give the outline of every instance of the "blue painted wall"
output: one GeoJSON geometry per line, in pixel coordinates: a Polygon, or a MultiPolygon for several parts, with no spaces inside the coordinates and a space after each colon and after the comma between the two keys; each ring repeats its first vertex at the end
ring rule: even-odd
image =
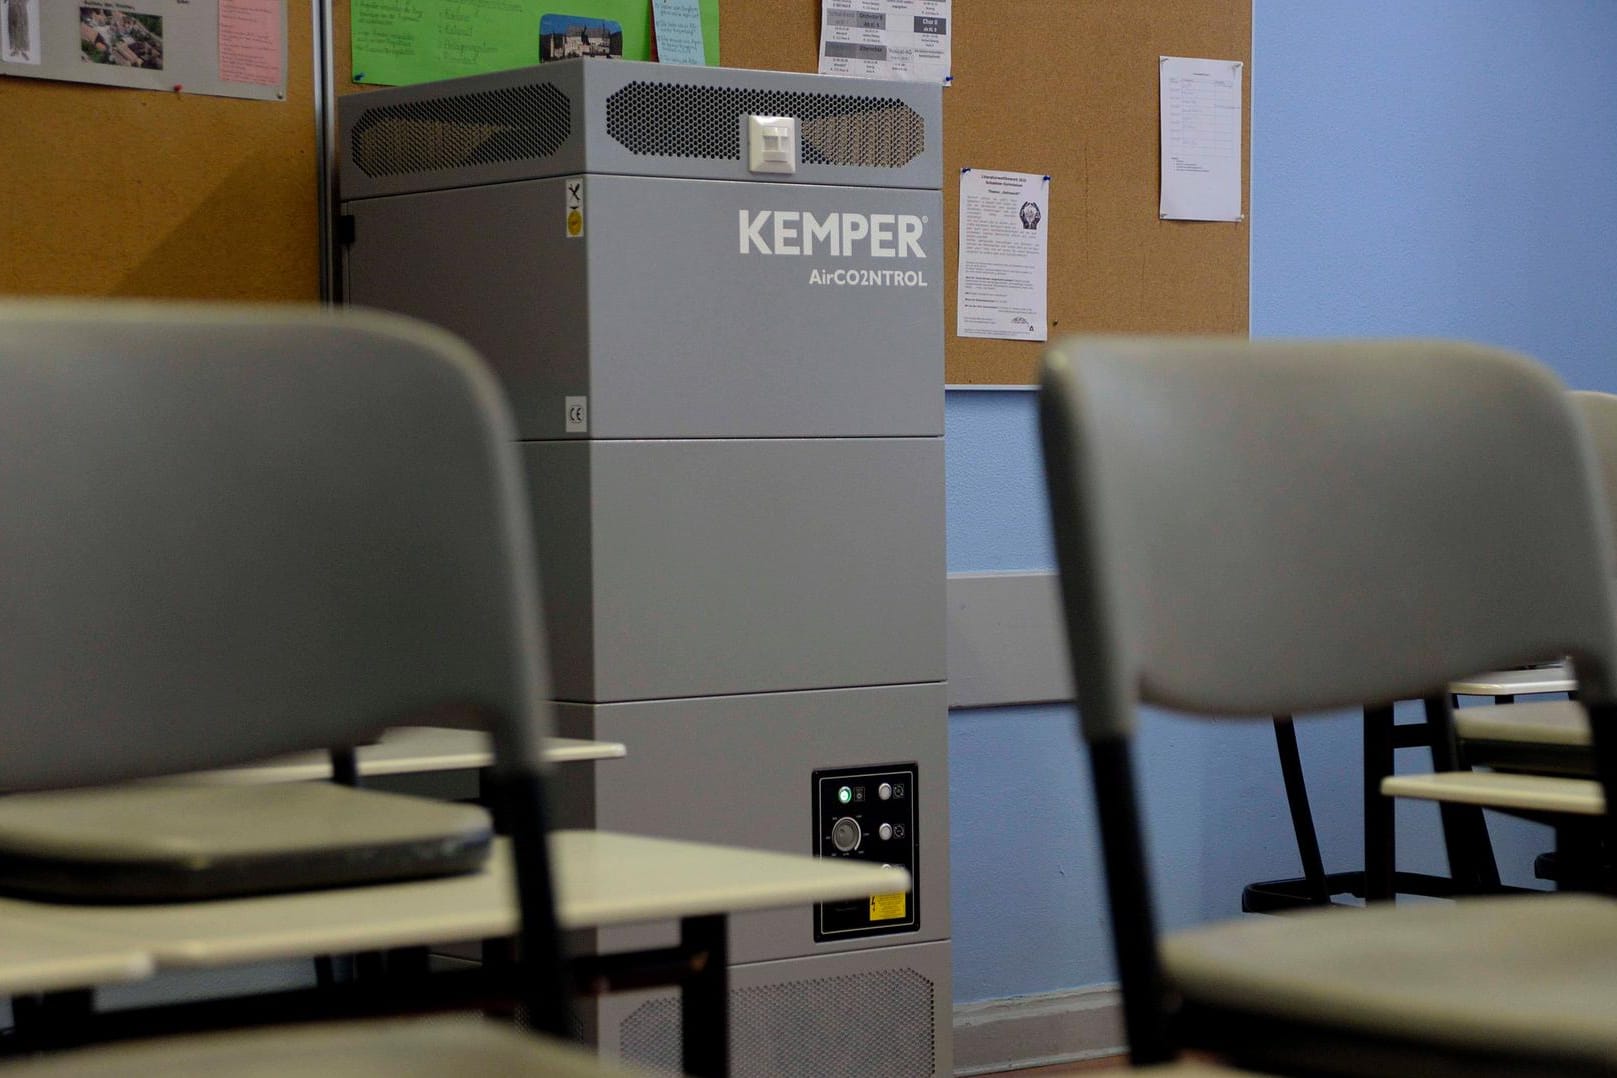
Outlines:
{"type": "Polygon", "coordinates": [[[1251,315],[1254,336],[1437,333],[1524,349],[1556,367],[1576,388],[1617,389],[1617,245],[1612,241],[1617,212],[1617,8],[1605,0],[1339,0],[1331,3],[1255,0],[1254,22],[1251,315]]]}
{"type": "MultiPolygon", "coordinates": [[[[1596,0],[1254,0],[1251,323],[1254,336],[1444,335],[1515,347],[1548,361],[1575,387],[1617,391],[1617,42],[1617,4],[1596,0]]],[[[1033,707],[955,712],[951,718],[955,998],[963,1002],[1097,984],[1113,978],[1087,787],[1069,708],[1033,707]]],[[[1200,723],[1148,714],[1140,742],[1163,921],[1171,926],[1235,914],[1243,882],[1298,872],[1267,725],[1200,723]]],[[[947,403],[950,571],[1051,568],[1054,559],[1043,507],[1032,394],[952,392],[947,403]]],[[[1350,868],[1357,860],[1359,744],[1356,719],[1345,715],[1305,726],[1300,733],[1328,867],[1350,868]]],[[[1440,871],[1443,865],[1433,814],[1406,809],[1399,814],[1402,867],[1440,871]]],[[[1495,822],[1503,870],[1526,883],[1527,859],[1548,840],[1531,826],[1495,822]]]]}

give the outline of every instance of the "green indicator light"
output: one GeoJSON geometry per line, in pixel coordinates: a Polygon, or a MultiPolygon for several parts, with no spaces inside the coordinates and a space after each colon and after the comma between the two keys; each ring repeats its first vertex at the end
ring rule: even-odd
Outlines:
{"type": "Polygon", "coordinates": [[[852,800],[852,791],[850,787],[846,786],[841,786],[838,791],[838,797],[840,802],[846,804],[852,800]]]}

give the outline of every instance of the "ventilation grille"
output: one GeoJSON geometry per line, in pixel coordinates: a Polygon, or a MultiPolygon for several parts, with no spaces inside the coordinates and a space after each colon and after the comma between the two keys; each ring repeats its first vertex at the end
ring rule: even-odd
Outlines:
{"type": "MultiPolygon", "coordinates": [[[[829,1075],[858,1075],[862,1078],[915,1078],[935,1073],[933,983],[914,970],[892,970],[733,989],[730,994],[731,1046],[735,1078],[824,1078],[829,1075]]],[[[670,1074],[680,1073],[680,1001],[675,997],[646,1002],[625,1018],[620,1029],[623,1061],[670,1074]]]]}
{"type": "Polygon", "coordinates": [[[613,139],[637,155],[733,160],[742,160],[741,119],[748,115],[794,116],[799,119],[801,163],[900,169],[925,150],[925,125],[920,115],[899,99],[823,93],[772,91],[636,81],[612,93],[607,100],[607,132],[613,139]]]}
{"type": "Polygon", "coordinates": [[[379,177],[546,158],[554,154],[571,135],[571,102],[567,95],[553,85],[541,83],[378,107],[365,111],[352,130],[350,149],[354,163],[366,176],[379,177]]]}

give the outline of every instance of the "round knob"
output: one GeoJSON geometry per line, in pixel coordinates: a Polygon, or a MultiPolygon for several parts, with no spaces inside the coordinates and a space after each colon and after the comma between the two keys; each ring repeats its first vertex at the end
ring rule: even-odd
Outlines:
{"type": "Polygon", "coordinates": [[[850,817],[844,817],[839,819],[834,823],[831,834],[833,844],[838,851],[844,853],[852,852],[859,846],[862,836],[862,831],[857,821],[850,817]]]}
{"type": "Polygon", "coordinates": [[[890,799],[892,792],[892,785],[886,782],[882,782],[878,787],[877,792],[879,799],[884,800],[890,799]]]}
{"type": "Polygon", "coordinates": [[[885,822],[879,825],[878,833],[880,838],[884,840],[892,838],[893,834],[893,828],[891,824],[885,822]]]}

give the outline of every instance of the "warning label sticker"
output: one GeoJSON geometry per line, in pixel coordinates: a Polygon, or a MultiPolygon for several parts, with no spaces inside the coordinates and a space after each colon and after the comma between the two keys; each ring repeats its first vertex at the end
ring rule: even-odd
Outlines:
{"type": "Polygon", "coordinates": [[[869,900],[869,916],[871,921],[903,919],[907,916],[907,893],[899,893],[871,896],[869,900]]]}
{"type": "Polygon", "coordinates": [[[581,238],[584,233],[584,177],[569,177],[564,180],[565,200],[565,233],[568,238],[581,238]]]}

